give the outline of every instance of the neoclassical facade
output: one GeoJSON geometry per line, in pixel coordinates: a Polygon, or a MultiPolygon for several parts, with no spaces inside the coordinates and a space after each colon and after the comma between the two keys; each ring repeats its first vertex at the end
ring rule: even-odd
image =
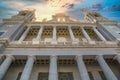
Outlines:
{"type": "Polygon", "coordinates": [[[117,22],[108,19],[100,15],[99,13],[95,12],[85,12],[84,15],[84,21],[79,21],[71,19],[70,16],[66,15],[67,14],[60,13],[53,15],[51,20],[48,20],[44,19],[43,21],[39,22],[35,21],[35,17],[34,10],[22,10],[24,11],[20,11],[17,15],[13,16],[9,19],[3,19],[2,23],[0,25],[0,80],[120,80],[120,29],[117,22]]]}

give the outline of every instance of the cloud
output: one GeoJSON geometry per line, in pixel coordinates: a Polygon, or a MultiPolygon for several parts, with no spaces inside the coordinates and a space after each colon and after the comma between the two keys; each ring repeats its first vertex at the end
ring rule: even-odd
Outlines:
{"type": "Polygon", "coordinates": [[[68,13],[66,12],[72,9],[73,9],[74,6],[79,3],[83,1],[81,0],[65,0],[67,1],[63,0],[33,0],[35,1],[30,0],[26,1],[22,0],[15,1],[17,0],[12,0],[14,1],[6,1],[4,2],[5,4],[11,6],[9,7],[15,10],[15,11],[19,11],[25,9],[35,9],[36,11],[36,18],[39,20],[43,20],[41,19],[46,18],[51,19],[51,15],[58,13],[68,13]]]}
{"type": "MultiPolygon", "coordinates": [[[[35,13],[38,20],[43,20],[41,19],[46,18],[51,19],[51,15],[58,13],[66,13],[74,17],[75,18],[79,19],[81,14],[81,8],[87,9],[91,8],[91,6],[97,3],[102,4],[102,6],[110,5],[108,3],[112,2],[111,1],[115,3],[116,3],[115,1],[111,0],[107,1],[109,0],[104,1],[106,0],[0,0],[0,11],[1,11],[0,15],[0,19],[5,18],[11,17],[12,15],[16,15],[18,11],[25,9],[36,9],[36,13],[35,13]]],[[[118,1],[120,0],[115,0],[118,1]]]]}

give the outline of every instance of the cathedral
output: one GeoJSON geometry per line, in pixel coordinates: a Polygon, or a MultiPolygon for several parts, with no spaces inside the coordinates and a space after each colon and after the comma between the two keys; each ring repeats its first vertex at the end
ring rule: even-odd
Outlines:
{"type": "Polygon", "coordinates": [[[99,13],[95,12],[84,12],[84,21],[80,21],[72,19],[69,15],[63,13],[59,13],[52,15],[52,19],[50,20],[35,21],[35,10],[22,10],[17,14],[8,19],[3,19],[2,23],[0,23],[0,80],[120,80],[120,27],[118,27],[118,23],[115,21],[110,20],[100,15],[99,13]]]}

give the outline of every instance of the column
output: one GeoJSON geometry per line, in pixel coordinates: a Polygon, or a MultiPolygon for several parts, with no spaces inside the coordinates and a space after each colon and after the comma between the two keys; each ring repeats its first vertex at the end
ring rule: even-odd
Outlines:
{"type": "Polygon", "coordinates": [[[74,41],[75,41],[75,38],[70,25],[69,27],[68,27],[68,28],[71,40],[74,41]]]}
{"type": "Polygon", "coordinates": [[[19,42],[23,41],[26,37],[30,29],[30,27],[28,27],[24,32],[21,37],[20,36],[19,42]]]}
{"type": "Polygon", "coordinates": [[[58,80],[58,76],[57,67],[57,56],[51,56],[50,59],[50,65],[49,72],[49,76],[48,80],[58,80]]]}
{"type": "Polygon", "coordinates": [[[20,80],[29,80],[29,79],[31,75],[32,69],[34,64],[35,58],[34,56],[28,56],[28,59],[24,69],[21,76],[20,80]]]}
{"type": "Polygon", "coordinates": [[[76,42],[75,37],[72,31],[71,26],[68,26],[68,28],[71,40],[72,40],[72,44],[77,44],[79,42],[76,42]]]}
{"type": "Polygon", "coordinates": [[[76,56],[77,66],[78,64],[78,69],[80,73],[80,80],[90,80],[86,67],[84,63],[83,58],[82,56],[76,56]]]}
{"type": "Polygon", "coordinates": [[[41,40],[42,35],[43,31],[43,27],[42,26],[39,30],[37,37],[34,39],[33,40],[33,44],[39,44],[39,43],[41,40]]]}
{"type": "Polygon", "coordinates": [[[116,58],[119,64],[120,64],[120,55],[117,55],[116,58]]]}
{"type": "Polygon", "coordinates": [[[102,55],[100,55],[96,57],[97,60],[104,74],[107,79],[108,80],[118,80],[110,68],[107,64],[102,55]]]}
{"type": "Polygon", "coordinates": [[[90,44],[95,44],[94,40],[93,42],[92,40],[83,27],[81,29],[83,34],[87,40],[90,44]]]}
{"type": "Polygon", "coordinates": [[[102,41],[106,41],[106,40],[99,31],[95,28],[93,28],[94,31],[97,35],[102,41]]]}
{"type": "Polygon", "coordinates": [[[56,26],[54,26],[53,29],[53,37],[52,44],[57,44],[57,35],[56,37],[57,33],[56,26]]]}
{"type": "Polygon", "coordinates": [[[3,63],[0,65],[0,80],[3,80],[3,78],[5,75],[11,64],[14,58],[11,56],[7,56],[3,63]]]}

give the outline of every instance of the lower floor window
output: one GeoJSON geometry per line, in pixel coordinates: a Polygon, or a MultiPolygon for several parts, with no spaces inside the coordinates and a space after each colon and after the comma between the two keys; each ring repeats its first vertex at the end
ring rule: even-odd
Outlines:
{"type": "Polygon", "coordinates": [[[20,80],[22,73],[23,72],[19,72],[18,75],[17,79],[15,80],[20,80]]]}
{"type": "Polygon", "coordinates": [[[57,80],[73,80],[73,76],[72,72],[60,72],[59,75],[59,79],[57,80]]]}
{"type": "Polygon", "coordinates": [[[103,72],[104,71],[99,71],[100,77],[101,75],[102,80],[107,80],[103,72]]]}
{"type": "MultiPolygon", "coordinates": [[[[71,72],[59,72],[58,76],[58,80],[73,80],[73,73],[71,72]]],[[[44,73],[40,72],[38,75],[38,80],[48,80],[48,73],[44,73]]]]}
{"type": "Polygon", "coordinates": [[[42,73],[42,72],[38,74],[38,80],[48,80],[48,73],[42,73]]]}
{"type": "Polygon", "coordinates": [[[91,72],[88,72],[90,79],[90,80],[94,80],[93,76],[91,72]]]}

